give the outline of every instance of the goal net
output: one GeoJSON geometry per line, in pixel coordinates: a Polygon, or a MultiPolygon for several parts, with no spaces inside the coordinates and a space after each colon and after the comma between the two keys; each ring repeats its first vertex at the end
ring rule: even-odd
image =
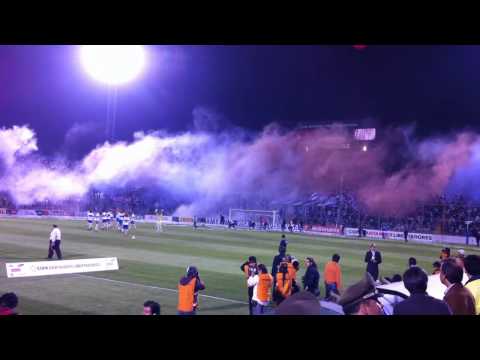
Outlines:
{"type": "Polygon", "coordinates": [[[248,227],[250,222],[255,222],[255,228],[263,228],[264,222],[268,223],[268,228],[273,229],[279,227],[278,215],[278,211],[260,210],[233,209],[229,209],[229,220],[237,222],[238,226],[243,227],[248,227]]]}

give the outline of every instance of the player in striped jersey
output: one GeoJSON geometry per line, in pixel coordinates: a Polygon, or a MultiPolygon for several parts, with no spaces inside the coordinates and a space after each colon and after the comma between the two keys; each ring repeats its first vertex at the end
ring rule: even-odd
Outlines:
{"type": "Polygon", "coordinates": [[[93,228],[94,214],[90,209],[87,213],[87,220],[88,226],[88,230],[92,230],[93,228]]]}

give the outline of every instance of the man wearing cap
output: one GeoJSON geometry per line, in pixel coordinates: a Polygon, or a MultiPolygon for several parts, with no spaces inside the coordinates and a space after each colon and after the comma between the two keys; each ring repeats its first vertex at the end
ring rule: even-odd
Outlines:
{"type": "Polygon", "coordinates": [[[365,256],[365,262],[367,263],[367,267],[366,271],[371,274],[371,275],[375,281],[377,281],[379,274],[379,265],[382,261],[381,254],[378,250],[377,252],[374,242],[370,245],[370,249],[367,252],[365,256]]]}
{"type": "Polygon", "coordinates": [[[322,307],[320,303],[316,297],[311,292],[307,291],[301,291],[291,296],[284,301],[277,307],[275,308],[274,315],[294,315],[298,316],[301,315],[340,315],[336,312],[322,307]]]}
{"type": "Polygon", "coordinates": [[[53,228],[50,235],[50,240],[48,254],[48,259],[52,259],[54,252],[56,253],[58,260],[62,260],[62,254],[60,249],[61,237],[61,232],[57,225],[53,225],[53,228]]]}
{"type": "Polygon", "coordinates": [[[355,284],[347,288],[339,299],[338,304],[342,306],[345,315],[384,315],[382,304],[376,300],[381,296],[376,289],[375,282],[370,273],[366,272],[363,279],[355,284]]]}
{"type": "Polygon", "coordinates": [[[451,309],[449,307],[446,302],[433,298],[427,294],[428,275],[422,268],[415,266],[408,269],[403,275],[403,280],[405,288],[410,292],[410,297],[394,306],[393,315],[452,315],[451,309]]]}

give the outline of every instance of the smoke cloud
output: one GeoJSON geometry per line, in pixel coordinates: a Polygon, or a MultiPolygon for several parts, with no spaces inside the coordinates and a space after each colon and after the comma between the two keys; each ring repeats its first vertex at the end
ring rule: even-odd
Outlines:
{"type": "Polygon", "coordinates": [[[194,114],[198,130],[174,135],[161,132],[135,133],[132,142],[105,143],[98,146],[77,163],[66,165],[63,161],[47,162],[38,155],[35,133],[27,126],[0,129],[0,191],[8,191],[18,204],[27,204],[48,199],[57,200],[83,197],[93,186],[120,187],[133,184],[161,189],[181,199],[177,211],[179,215],[211,215],[239,194],[248,199],[261,199],[266,202],[294,200],[315,192],[326,193],[339,191],[341,187],[352,190],[367,210],[373,213],[398,215],[407,213],[413,209],[416,201],[424,201],[447,191],[470,191],[480,185],[476,175],[480,167],[480,137],[472,133],[464,132],[448,138],[437,138],[419,142],[409,139],[408,146],[411,156],[401,167],[391,171],[388,165],[395,161],[395,150],[387,137],[373,145],[365,152],[348,148],[349,136],[340,130],[311,129],[307,131],[288,131],[275,125],[269,126],[254,137],[241,135],[238,129],[232,133],[218,131],[218,122],[201,109],[194,114]]]}

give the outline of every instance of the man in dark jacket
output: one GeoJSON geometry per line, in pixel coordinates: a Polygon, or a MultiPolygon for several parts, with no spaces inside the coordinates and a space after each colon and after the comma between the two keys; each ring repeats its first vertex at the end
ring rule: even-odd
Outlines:
{"type": "Polygon", "coordinates": [[[410,297],[394,306],[393,315],[452,315],[451,309],[449,307],[446,302],[434,298],[428,295],[426,291],[428,282],[428,275],[422,268],[415,266],[408,269],[403,275],[403,280],[405,288],[410,292],[410,297]]]}
{"type": "Polygon", "coordinates": [[[305,260],[306,272],[302,279],[303,283],[304,290],[311,292],[315,296],[320,296],[319,285],[320,275],[316,264],[313,258],[307,257],[305,260]]]}
{"type": "Polygon", "coordinates": [[[365,258],[365,262],[367,263],[367,267],[366,271],[371,274],[371,275],[375,281],[377,281],[379,274],[379,265],[382,261],[381,254],[378,250],[377,252],[374,242],[370,246],[370,250],[366,253],[365,258]]]}
{"type": "Polygon", "coordinates": [[[463,277],[463,268],[459,265],[458,265],[454,259],[448,259],[443,262],[441,266],[440,279],[441,281],[447,288],[445,292],[444,300],[449,306],[452,311],[453,315],[475,315],[475,299],[469,290],[464,287],[462,283],[463,277]]]}

